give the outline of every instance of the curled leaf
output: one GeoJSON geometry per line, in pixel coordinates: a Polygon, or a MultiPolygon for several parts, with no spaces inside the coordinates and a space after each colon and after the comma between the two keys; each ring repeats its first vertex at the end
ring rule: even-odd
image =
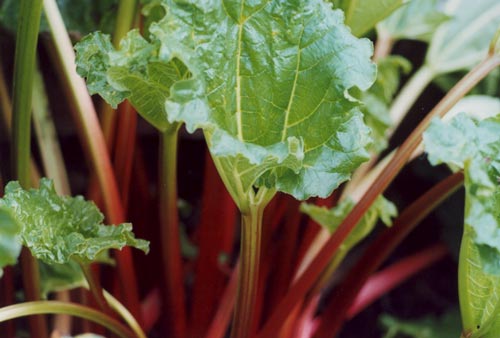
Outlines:
{"type": "Polygon", "coordinates": [[[149,242],[134,237],[131,224],[126,223],[115,226],[107,226],[102,224],[104,217],[93,203],[84,200],[82,196],[72,197],[58,196],[51,181],[43,178],[40,182],[40,189],[23,190],[18,182],[11,182],[7,184],[4,197],[0,201],[0,206],[9,209],[21,226],[20,236],[23,244],[28,247],[33,255],[48,264],[64,264],[73,259],[83,262],[91,262],[99,258],[108,249],[120,249],[127,245],[147,252],[149,248],[149,242]]]}
{"type": "Polygon", "coordinates": [[[5,206],[0,206],[0,277],[2,276],[3,272],[2,268],[8,265],[15,265],[22,248],[19,232],[20,234],[21,227],[10,211],[5,206]]]}

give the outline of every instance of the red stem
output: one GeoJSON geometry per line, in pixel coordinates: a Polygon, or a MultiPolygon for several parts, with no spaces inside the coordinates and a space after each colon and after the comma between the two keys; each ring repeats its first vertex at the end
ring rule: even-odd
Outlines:
{"type": "Polygon", "coordinates": [[[450,176],[437,184],[429,190],[402,212],[399,217],[395,220],[393,226],[387,229],[373,241],[354,267],[350,271],[336,291],[336,292],[324,313],[335,313],[335,315],[329,318],[328,323],[325,321],[318,331],[318,337],[325,335],[330,337],[339,330],[344,320],[349,309],[359,291],[368,279],[380,266],[383,262],[402,241],[428,214],[445,200],[463,184],[463,173],[457,173],[450,176]]]}
{"type": "Polygon", "coordinates": [[[199,240],[199,251],[196,263],[195,274],[195,283],[193,289],[189,336],[194,338],[202,336],[206,331],[215,312],[220,298],[224,290],[224,285],[226,281],[226,275],[220,268],[220,255],[224,253],[229,255],[232,250],[234,235],[238,212],[237,208],[219,176],[209,153],[207,152],[205,164],[204,190],[202,198],[202,208],[197,236],[199,240]]]}
{"type": "Polygon", "coordinates": [[[447,112],[467,93],[482,79],[500,64],[500,56],[490,55],[463,78],[455,86],[424,119],[415,129],[402,145],[371,187],[340,225],[336,231],[324,246],[306,270],[289,291],[259,334],[259,338],[273,338],[286,318],[289,310],[307,293],[321,275],[324,270],[337,250],[379,195],[383,193],[403,167],[412,154],[421,142],[423,132],[425,131],[434,117],[442,116],[447,112]]]}
{"type": "MultiPolygon", "coordinates": [[[[408,279],[445,257],[449,252],[447,247],[443,244],[436,244],[411,256],[404,258],[379,272],[371,276],[359,292],[352,305],[347,312],[347,317],[351,318],[355,316],[382,296],[406,281],[408,279]]],[[[327,320],[328,316],[322,318],[327,320]]]]}
{"type": "Polygon", "coordinates": [[[229,281],[219,304],[219,306],[205,337],[206,338],[224,338],[228,329],[232,316],[233,310],[235,305],[238,282],[239,262],[234,268],[229,281]]]}

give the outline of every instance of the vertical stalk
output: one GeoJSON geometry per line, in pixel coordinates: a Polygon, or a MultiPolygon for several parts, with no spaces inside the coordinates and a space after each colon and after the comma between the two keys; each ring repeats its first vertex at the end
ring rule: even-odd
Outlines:
{"type": "MultiPolygon", "coordinates": [[[[24,188],[28,188],[30,184],[30,149],[31,133],[30,126],[32,102],[32,88],[39,28],[42,9],[42,0],[21,0],[16,42],[14,71],[13,94],[13,136],[12,151],[14,170],[14,174],[24,188]]],[[[40,278],[37,261],[27,250],[23,250],[21,257],[23,276],[24,291],[28,300],[38,300],[40,296],[40,278]]],[[[31,336],[47,337],[47,324],[44,317],[31,317],[30,323],[31,336]]]]}
{"type": "Polygon", "coordinates": [[[180,242],[177,197],[177,128],[173,128],[161,134],[160,161],[160,208],[161,236],[164,280],[166,284],[165,290],[163,290],[164,298],[163,306],[166,313],[166,324],[169,330],[170,337],[181,338],[185,336],[186,332],[186,315],[184,289],[184,283],[182,267],[182,260],[180,250],[180,242]]]}
{"type": "Polygon", "coordinates": [[[257,289],[259,277],[259,268],[262,228],[262,223],[264,207],[259,204],[250,204],[248,211],[242,214],[240,257],[240,266],[238,286],[233,326],[231,333],[231,338],[245,338],[253,336],[252,332],[254,316],[254,307],[256,300],[257,289]]]}
{"type": "Polygon", "coordinates": [[[113,312],[111,309],[104,296],[104,293],[102,287],[97,278],[93,274],[90,264],[82,262],[78,262],[80,266],[84,276],[89,286],[89,290],[90,290],[93,296],[95,301],[102,311],[108,315],[113,316],[113,312]]]}
{"type": "MultiPolygon", "coordinates": [[[[58,70],[65,83],[69,93],[69,99],[75,109],[80,135],[83,139],[83,144],[86,154],[91,161],[91,167],[97,176],[102,192],[108,221],[112,224],[118,224],[123,222],[125,218],[124,212],[110,158],[91,98],[88,93],[84,80],[76,74],[75,63],[75,54],[65,26],[55,0],[44,0],[44,9],[52,36],[58,61],[58,70]]],[[[117,262],[121,285],[126,292],[125,303],[136,318],[140,319],[140,304],[137,285],[137,281],[130,248],[126,247],[121,251],[116,253],[117,262]]]]}

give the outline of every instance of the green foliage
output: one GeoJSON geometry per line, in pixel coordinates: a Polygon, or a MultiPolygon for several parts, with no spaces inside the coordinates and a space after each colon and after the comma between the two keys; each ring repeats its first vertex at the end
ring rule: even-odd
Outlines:
{"type": "Polygon", "coordinates": [[[120,249],[127,245],[147,252],[149,248],[148,242],[134,237],[131,224],[126,223],[115,226],[106,226],[102,224],[103,216],[92,202],[87,202],[81,196],[73,197],[58,196],[54,189],[52,181],[42,178],[39,189],[23,190],[17,182],[11,182],[6,186],[5,195],[0,201],[0,206],[9,209],[22,227],[20,235],[23,245],[29,248],[34,256],[48,264],[66,264],[72,259],[85,263],[91,262],[100,258],[107,249],[120,249]]]}
{"type": "MultiPolygon", "coordinates": [[[[370,208],[356,226],[339,248],[334,259],[337,265],[352,248],[362,240],[373,230],[379,219],[386,225],[391,226],[393,217],[397,216],[397,207],[392,203],[381,195],[370,208]]],[[[329,232],[334,233],[340,224],[354,207],[356,203],[350,199],[346,199],[333,208],[329,209],[311,204],[302,203],[299,210],[308,215],[321,226],[326,228],[329,232]]]]}
{"type": "Polygon", "coordinates": [[[498,262],[500,258],[500,239],[499,235],[500,223],[500,190],[498,178],[500,174],[500,118],[496,117],[485,119],[479,122],[463,114],[458,114],[449,124],[436,119],[432,123],[428,130],[424,135],[425,148],[429,155],[429,160],[433,164],[447,163],[453,167],[463,169],[465,175],[466,201],[465,224],[473,229],[475,242],[483,253],[482,257],[485,270],[492,273],[500,274],[500,266],[498,262]]]}
{"type": "Polygon", "coordinates": [[[390,15],[409,0],[330,0],[334,3],[335,7],[343,10],[345,14],[345,22],[351,29],[355,36],[362,36],[372,29],[376,24],[390,15]]]}
{"type": "Polygon", "coordinates": [[[426,59],[427,65],[433,70],[435,74],[451,72],[471,68],[484,59],[487,53],[491,42],[500,24],[500,3],[496,0],[486,0],[475,2],[464,0],[458,0],[454,1],[448,1],[445,6],[445,13],[452,18],[438,27],[431,41],[426,59]]]}
{"type": "Polygon", "coordinates": [[[450,310],[440,317],[430,316],[416,320],[402,320],[389,315],[382,315],[380,319],[381,323],[386,330],[386,332],[383,338],[411,338],[456,338],[460,336],[460,313],[456,310],[450,310]]]}
{"type": "MultiPolygon", "coordinates": [[[[180,60],[193,76],[176,81],[171,87],[165,105],[169,123],[184,122],[189,132],[202,127],[219,172],[240,209],[245,209],[255,186],[286,192],[302,200],[312,196],[326,196],[341,183],[349,178],[352,171],[367,158],[366,148],[370,140],[358,106],[346,93],[355,86],[364,91],[372,85],[375,75],[375,66],[371,62],[372,46],[368,40],[359,40],[352,36],[343,22],[343,15],[322,1],[260,1],[249,3],[234,0],[183,2],[164,0],[165,17],[150,26],[149,45],[135,33],[128,37],[129,45],[142,45],[141,50],[151,48],[152,58],[139,57],[135,53],[120,61],[132,72],[157,60],[165,66],[180,60]]],[[[102,75],[95,75],[101,80],[93,81],[94,72],[103,74],[102,64],[113,57],[113,52],[93,60],[83,55],[93,54],[86,49],[102,49],[109,52],[108,44],[101,37],[93,43],[77,46],[80,73],[88,78],[93,92],[100,91],[92,85],[97,82],[104,83],[102,75]]],[[[107,71],[105,77],[116,90],[116,75],[107,71]]]]}
{"type": "Polygon", "coordinates": [[[128,99],[144,119],[160,130],[165,131],[171,128],[177,128],[177,124],[169,123],[165,109],[165,103],[170,93],[170,88],[175,82],[187,77],[187,72],[184,66],[175,60],[167,63],[162,63],[158,57],[158,44],[151,44],[139,35],[138,30],[131,30],[121,42],[119,50],[115,50],[111,42],[110,36],[99,33],[94,33],[87,36],[75,46],[77,54],[77,70],[79,74],[87,79],[87,85],[91,94],[99,93],[107,102],[115,108],[123,100],[128,99]]]}
{"type": "Polygon", "coordinates": [[[0,206],[0,277],[2,276],[3,272],[2,268],[8,265],[12,265],[16,264],[19,255],[22,247],[20,237],[19,239],[19,234],[21,227],[10,211],[5,206],[0,206]]]}
{"type": "Polygon", "coordinates": [[[450,18],[441,10],[443,1],[438,0],[413,0],[398,9],[387,18],[377,25],[377,30],[387,32],[393,40],[408,39],[419,40],[429,42],[437,28],[444,22],[450,18]]]}
{"type": "MultiPolygon", "coordinates": [[[[67,27],[69,31],[76,32],[80,34],[87,34],[97,29],[104,32],[112,32],[115,24],[116,16],[116,12],[119,0],[57,0],[57,3],[67,27]]],[[[15,32],[17,28],[20,0],[0,0],[0,24],[10,31],[15,32]]],[[[43,16],[39,31],[44,32],[49,31],[47,23],[43,16]]]]}
{"type": "Polygon", "coordinates": [[[399,88],[400,78],[401,71],[406,74],[411,70],[411,63],[402,57],[398,56],[390,56],[383,59],[378,62],[378,71],[377,78],[374,84],[368,91],[359,93],[359,98],[364,104],[362,111],[364,114],[364,120],[371,130],[371,135],[373,139],[372,148],[377,153],[383,150],[387,147],[388,142],[386,134],[388,128],[392,126],[392,122],[389,113],[389,109],[394,96],[399,88]]]}
{"type": "Polygon", "coordinates": [[[64,264],[47,264],[43,262],[39,263],[40,268],[41,290],[40,290],[43,298],[47,298],[49,293],[81,287],[86,287],[87,283],[84,276],[80,265],[76,261],[70,260],[64,264]]]}

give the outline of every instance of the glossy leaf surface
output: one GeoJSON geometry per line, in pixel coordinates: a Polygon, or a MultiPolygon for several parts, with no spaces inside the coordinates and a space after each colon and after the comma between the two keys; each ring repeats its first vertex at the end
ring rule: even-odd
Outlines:
{"type": "Polygon", "coordinates": [[[29,248],[32,254],[39,259],[49,264],[63,264],[69,262],[71,258],[85,263],[97,260],[107,249],[120,249],[127,245],[147,252],[149,248],[148,242],[134,237],[131,224],[126,223],[115,226],[107,226],[102,223],[104,217],[93,203],[85,201],[82,196],[72,197],[57,196],[52,181],[43,178],[40,182],[40,189],[23,190],[17,182],[11,182],[6,186],[5,195],[0,201],[0,205],[10,210],[21,226],[21,238],[23,245],[29,248]]]}
{"type": "MultiPolygon", "coordinates": [[[[357,40],[343,23],[343,13],[332,10],[329,4],[319,0],[299,1],[191,1],[183,2],[165,0],[153,2],[165,6],[165,17],[150,26],[150,46],[155,49],[154,55],[165,64],[177,60],[186,66],[192,76],[176,82],[171,86],[166,104],[168,123],[184,122],[189,132],[203,127],[212,154],[224,182],[241,209],[252,193],[252,185],[286,192],[300,199],[316,196],[326,196],[341,183],[350,177],[350,173],[367,158],[366,148],[370,141],[369,132],[363,122],[358,103],[349,96],[347,91],[355,86],[364,91],[371,86],[375,76],[375,65],[371,63],[372,46],[369,40],[357,40]]],[[[80,58],[79,67],[92,71],[96,68],[91,58],[80,58]]],[[[86,54],[86,49],[96,47],[78,47],[79,54],[86,54]]],[[[107,73],[108,83],[114,82],[114,75],[107,73]]],[[[137,36],[136,43],[146,43],[137,36]]],[[[142,57],[136,63],[143,64],[142,57]]]]}

